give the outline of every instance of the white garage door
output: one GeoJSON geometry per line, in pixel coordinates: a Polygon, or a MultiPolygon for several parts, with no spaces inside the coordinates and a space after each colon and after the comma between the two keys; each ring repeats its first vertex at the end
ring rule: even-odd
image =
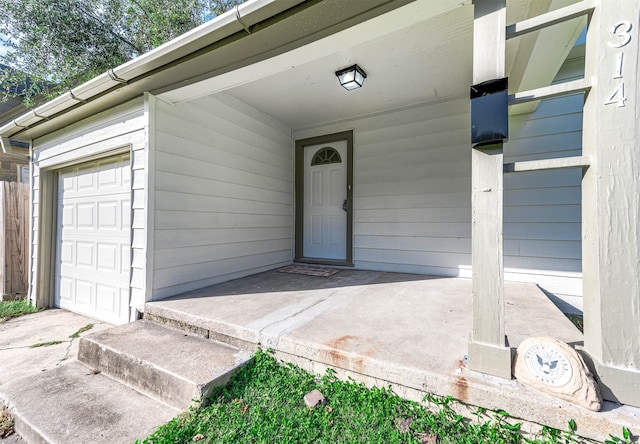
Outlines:
{"type": "Polygon", "coordinates": [[[128,154],[74,166],[60,171],[58,186],[58,208],[56,285],[55,306],[93,317],[110,323],[121,324],[129,321],[130,233],[131,192],[129,159],[128,154]]]}

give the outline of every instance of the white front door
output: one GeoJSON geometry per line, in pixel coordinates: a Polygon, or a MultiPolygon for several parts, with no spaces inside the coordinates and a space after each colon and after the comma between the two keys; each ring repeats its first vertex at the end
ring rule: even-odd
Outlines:
{"type": "Polygon", "coordinates": [[[70,167],[59,172],[58,189],[55,306],[116,324],[129,322],[130,267],[130,234],[131,192],[129,155],[115,157],[70,167]]]}
{"type": "Polygon", "coordinates": [[[333,142],[304,147],[304,201],[303,224],[303,257],[310,258],[337,260],[346,260],[347,244],[347,214],[346,210],[347,188],[347,140],[333,142]]]}

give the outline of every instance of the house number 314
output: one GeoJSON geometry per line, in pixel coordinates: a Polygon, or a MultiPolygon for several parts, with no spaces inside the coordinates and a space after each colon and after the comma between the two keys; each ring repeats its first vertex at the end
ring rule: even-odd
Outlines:
{"type": "Polygon", "coordinates": [[[615,64],[614,68],[613,79],[619,79],[618,84],[605,102],[604,105],[615,104],[619,107],[624,107],[627,99],[625,95],[624,75],[623,71],[624,57],[624,52],[622,48],[629,44],[632,39],[632,25],[630,21],[623,20],[616,23],[609,29],[612,37],[608,44],[611,48],[622,49],[615,56],[615,64]]]}

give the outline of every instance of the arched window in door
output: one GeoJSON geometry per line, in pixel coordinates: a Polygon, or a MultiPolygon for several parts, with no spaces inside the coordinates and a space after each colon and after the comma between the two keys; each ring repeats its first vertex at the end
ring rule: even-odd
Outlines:
{"type": "Polygon", "coordinates": [[[313,157],[311,162],[311,166],[315,166],[336,163],[341,163],[341,157],[337,150],[331,147],[327,146],[320,149],[315,153],[313,157]]]}

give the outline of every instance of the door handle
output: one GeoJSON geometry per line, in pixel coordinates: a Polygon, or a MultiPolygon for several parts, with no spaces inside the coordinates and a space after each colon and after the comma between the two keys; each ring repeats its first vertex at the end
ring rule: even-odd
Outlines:
{"type": "Polygon", "coordinates": [[[346,213],[347,209],[347,200],[346,198],[343,202],[342,208],[346,213]]]}

